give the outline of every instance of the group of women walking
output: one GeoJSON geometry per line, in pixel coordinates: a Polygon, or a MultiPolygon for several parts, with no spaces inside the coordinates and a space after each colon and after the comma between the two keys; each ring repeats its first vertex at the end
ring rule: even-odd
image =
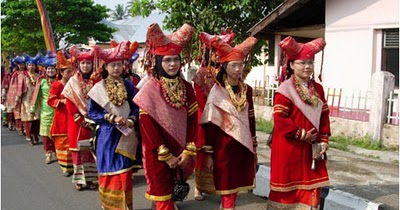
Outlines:
{"type": "MultiPolygon", "coordinates": [[[[243,76],[250,67],[250,51],[257,42],[257,38],[251,37],[233,46],[234,34],[230,29],[218,35],[211,35],[205,32],[199,33],[200,43],[198,60],[202,63],[193,81],[186,81],[181,75],[181,69],[190,59],[180,53],[191,43],[195,28],[185,23],[176,32],[165,35],[157,23],[148,26],[146,45],[143,58],[148,79],[137,87],[131,80],[126,78],[126,65],[139,47],[138,43],[127,41],[115,43],[108,50],[95,45],[85,51],[72,46],[68,53],[61,52],[33,58],[28,56],[13,58],[18,67],[11,75],[5,91],[7,111],[9,115],[8,127],[13,130],[13,118],[18,131],[25,134],[27,140],[33,145],[38,142],[38,135],[42,135],[46,163],[51,163],[54,152],[64,176],[72,176],[72,181],[76,190],[98,189],[102,209],[133,209],[132,191],[134,186],[132,174],[135,168],[143,166],[148,188],[144,196],[153,202],[156,210],[173,210],[177,208],[173,195],[176,177],[182,171],[183,180],[195,176],[195,200],[201,201],[205,199],[204,194],[213,194],[221,196],[220,209],[235,209],[238,192],[254,189],[257,159],[257,140],[252,88],[244,83],[243,76]],[[45,73],[40,77],[36,70],[38,64],[45,67],[45,73]],[[96,70],[95,59],[100,59],[102,66],[96,70]]],[[[303,169],[311,160],[311,142],[322,142],[323,152],[327,149],[326,143],[330,134],[328,116],[322,88],[311,79],[313,55],[323,48],[321,39],[317,44],[300,44],[292,40],[284,40],[282,49],[288,54],[288,82],[283,82],[276,96],[274,111],[275,128],[273,133],[272,156],[271,197],[267,209],[318,209],[320,188],[329,184],[324,160],[318,162],[314,170],[303,169]],[[303,156],[308,152],[310,157],[303,156]]]]}

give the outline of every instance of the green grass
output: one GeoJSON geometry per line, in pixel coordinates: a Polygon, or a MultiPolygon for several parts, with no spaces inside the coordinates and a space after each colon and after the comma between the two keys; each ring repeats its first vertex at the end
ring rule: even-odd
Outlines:
{"type": "MultiPolygon", "coordinates": [[[[378,142],[372,140],[370,136],[366,136],[362,138],[356,138],[345,136],[332,136],[330,137],[330,141],[329,143],[330,147],[345,151],[348,151],[347,146],[350,145],[356,146],[362,148],[371,150],[390,151],[398,151],[398,147],[389,148],[383,146],[378,142]]],[[[273,121],[269,121],[261,118],[257,118],[256,121],[256,130],[259,131],[269,134],[272,132],[273,126],[273,121]]]]}
{"type": "Polygon", "coordinates": [[[256,121],[256,131],[260,131],[265,133],[270,134],[272,133],[273,126],[273,122],[271,121],[266,120],[261,118],[257,118],[256,121]]]}
{"type": "Polygon", "coordinates": [[[373,141],[371,137],[367,136],[366,136],[362,138],[356,138],[344,136],[331,136],[330,139],[330,143],[329,143],[331,147],[342,150],[347,151],[347,146],[350,145],[356,146],[362,148],[371,150],[388,151],[398,151],[398,147],[393,147],[391,148],[382,146],[380,143],[381,142],[373,141]]]}

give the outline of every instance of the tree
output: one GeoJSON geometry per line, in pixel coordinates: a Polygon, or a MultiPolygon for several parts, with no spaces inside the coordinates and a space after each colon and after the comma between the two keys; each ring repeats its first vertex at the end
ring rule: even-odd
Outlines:
{"type": "MultiPolygon", "coordinates": [[[[100,22],[102,20],[108,17],[107,13],[108,9],[104,6],[96,4],[95,6],[92,0],[66,0],[60,1],[48,0],[44,0],[44,4],[47,10],[53,31],[55,45],[58,50],[61,40],[68,46],[72,44],[87,43],[88,37],[92,37],[96,40],[106,42],[110,40],[115,30],[100,22]]],[[[27,0],[3,0],[1,3],[2,20],[1,31],[2,50],[10,51],[19,54],[26,52],[33,55],[39,51],[43,51],[46,49],[40,20],[40,16],[35,1],[27,0]]]]}
{"type": "Polygon", "coordinates": [[[115,10],[112,10],[110,16],[112,20],[120,20],[125,19],[130,15],[129,12],[128,7],[124,7],[124,5],[122,4],[118,4],[115,6],[115,10]]]}
{"type": "MultiPolygon", "coordinates": [[[[166,29],[175,30],[185,23],[188,23],[196,28],[196,32],[192,43],[197,43],[199,32],[206,32],[212,34],[219,34],[221,28],[226,28],[231,27],[236,34],[235,42],[240,43],[249,36],[247,31],[281,3],[284,1],[282,0],[271,0],[267,1],[263,0],[236,0],[220,1],[198,0],[132,0],[132,6],[130,11],[132,16],[140,15],[147,16],[156,8],[168,14],[165,20],[165,25],[166,29]]],[[[267,43],[263,40],[259,40],[258,46],[264,45],[267,43]]]]}

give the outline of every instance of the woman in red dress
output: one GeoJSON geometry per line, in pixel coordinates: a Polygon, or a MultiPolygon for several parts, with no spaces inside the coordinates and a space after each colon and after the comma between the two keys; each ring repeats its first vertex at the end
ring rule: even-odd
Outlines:
{"type": "Polygon", "coordinates": [[[174,172],[177,167],[181,168],[185,179],[193,172],[194,166],[194,156],[196,153],[196,148],[194,143],[197,127],[197,104],[194,92],[191,84],[180,77],[181,62],[182,62],[180,54],[183,48],[192,38],[194,31],[193,27],[185,24],[175,32],[167,36],[164,35],[158,24],[154,23],[148,27],[147,37],[148,55],[154,56],[154,60],[150,59],[148,61],[153,62],[152,75],[136,95],[134,101],[140,108],[139,114],[140,130],[142,136],[143,152],[143,162],[148,188],[145,197],[150,200],[155,201],[155,206],[157,210],[174,210],[174,202],[172,199],[172,193],[175,185],[174,178],[174,172]]]}
{"type": "Polygon", "coordinates": [[[250,190],[255,188],[255,165],[257,160],[256,155],[255,119],[252,96],[252,88],[244,83],[242,77],[245,65],[247,55],[255,43],[257,43],[257,39],[253,37],[249,37],[242,43],[236,47],[232,47],[217,36],[211,40],[211,46],[216,49],[217,54],[220,58],[221,68],[217,75],[217,82],[210,91],[202,116],[201,123],[204,129],[206,142],[204,149],[208,154],[205,161],[206,170],[213,173],[216,194],[221,195],[221,209],[234,209],[238,192],[250,190]]]}
{"type": "Polygon", "coordinates": [[[280,42],[280,46],[286,55],[287,63],[287,78],[278,88],[274,100],[274,111],[273,115],[274,123],[274,129],[272,135],[271,164],[271,179],[270,184],[271,190],[268,198],[267,209],[310,209],[315,210],[319,209],[319,205],[321,188],[329,185],[329,179],[326,164],[326,159],[318,160],[314,160],[312,152],[313,143],[319,143],[314,145],[319,146],[321,150],[320,154],[324,154],[327,149],[330,132],[329,109],[326,102],[323,87],[312,79],[314,72],[314,55],[325,47],[325,41],[321,38],[312,41],[304,44],[296,42],[293,38],[289,36],[280,42]]]}
{"type": "Polygon", "coordinates": [[[220,63],[217,55],[210,45],[211,39],[215,36],[217,36],[229,44],[232,42],[235,37],[235,32],[227,31],[217,35],[211,35],[205,32],[200,32],[199,37],[202,42],[199,47],[199,52],[198,59],[201,63],[201,67],[197,71],[193,79],[195,92],[198,105],[198,118],[199,122],[198,127],[198,132],[196,138],[196,147],[204,149],[199,151],[196,156],[195,181],[196,185],[194,189],[194,199],[201,202],[204,198],[202,193],[215,194],[215,187],[212,173],[209,173],[204,167],[205,159],[207,155],[204,150],[205,140],[205,134],[200,122],[207,99],[208,96],[211,89],[215,83],[217,73],[218,73],[220,63]]]}
{"type": "Polygon", "coordinates": [[[97,189],[97,183],[98,177],[96,165],[94,157],[90,150],[90,140],[92,132],[90,125],[84,120],[87,113],[89,98],[87,94],[96,82],[97,83],[101,79],[99,74],[95,73],[93,65],[94,53],[93,49],[85,52],[79,50],[75,45],[70,48],[70,53],[79,63],[78,71],[70,79],[67,83],[62,93],[67,100],[66,103],[66,107],[68,111],[67,119],[68,125],[68,137],[69,147],[72,152],[72,159],[74,171],[72,181],[74,184],[76,189],[79,191],[85,188],[93,189],[97,189]]]}
{"type": "Polygon", "coordinates": [[[66,123],[67,121],[67,114],[66,103],[67,99],[61,94],[66,84],[70,78],[73,74],[72,63],[70,59],[65,59],[64,55],[58,55],[57,66],[61,79],[54,82],[51,86],[49,93],[48,101],[48,105],[54,109],[54,115],[53,120],[50,131],[50,137],[53,141],[55,146],[56,154],[57,159],[63,173],[63,176],[68,177],[73,173],[72,154],[69,148],[67,132],[68,128],[66,123]]]}

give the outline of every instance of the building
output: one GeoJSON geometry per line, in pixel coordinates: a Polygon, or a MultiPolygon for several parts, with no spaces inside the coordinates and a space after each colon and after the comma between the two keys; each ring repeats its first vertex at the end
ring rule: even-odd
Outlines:
{"type": "MultiPolygon", "coordinates": [[[[330,94],[328,89],[340,90],[340,95],[342,99],[357,92],[365,93],[367,100],[361,102],[361,106],[368,110],[368,119],[369,125],[364,133],[369,134],[375,139],[383,138],[382,128],[386,121],[381,115],[389,116],[386,111],[388,103],[388,96],[390,92],[394,93],[393,99],[397,99],[391,106],[395,108],[394,113],[399,116],[398,100],[399,82],[399,0],[355,0],[351,1],[341,0],[286,0],[247,32],[260,39],[265,39],[269,44],[269,62],[258,75],[249,75],[250,78],[263,78],[267,80],[267,75],[278,76],[280,71],[281,53],[278,44],[282,39],[290,35],[302,43],[320,37],[324,37],[327,43],[324,51],[316,55],[316,78],[321,76],[322,81],[316,80],[324,85],[326,94],[330,94]]],[[[355,108],[353,104],[344,104],[345,100],[340,101],[336,106],[339,114],[340,109],[355,108]]],[[[251,74],[256,74],[261,71],[252,71],[251,74]]],[[[330,99],[336,98],[335,93],[330,99]]],[[[398,143],[398,137],[394,141],[398,143]]],[[[398,125],[396,129],[398,134],[398,125]]]]}

